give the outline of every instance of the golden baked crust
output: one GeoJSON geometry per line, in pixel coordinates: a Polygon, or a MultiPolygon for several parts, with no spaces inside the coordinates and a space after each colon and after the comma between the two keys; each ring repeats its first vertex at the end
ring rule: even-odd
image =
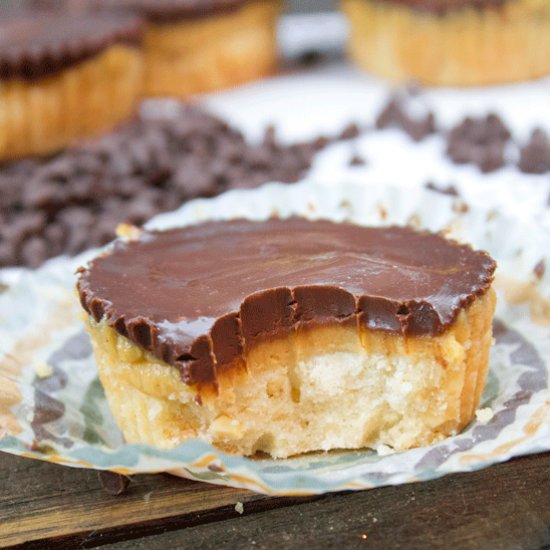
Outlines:
{"type": "Polygon", "coordinates": [[[518,81],[540,77],[550,73],[550,4],[545,0],[511,0],[498,7],[454,9],[439,15],[423,11],[416,11],[406,6],[378,0],[342,0],[342,8],[350,20],[351,30],[348,49],[351,57],[359,66],[375,74],[396,82],[414,80],[424,84],[460,86],[479,85],[518,81]]]}
{"type": "Polygon", "coordinates": [[[452,327],[439,336],[404,337],[398,334],[340,325],[330,325],[300,330],[286,337],[259,344],[218,374],[217,385],[189,386],[182,383],[178,369],[159,360],[107,326],[89,319],[88,327],[94,348],[100,377],[113,413],[127,441],[170,449],[190,437],[201,437],[227,452],[250,455],[260,450],[278,458],[316,450],[388,446],[400,450],[429,444],[456,433],[469,423],[473,417],[486,381],[495,299],[494,291],[490,290],[461,312],[452,327]]]}
{"type": "Polygon", "coordinates": [[[237,11],[169,24],[147,23],[145,30],[145,94],[151,96],[173,96],[186,97],[193,94],[211,91],[236,85],[271,74],[276,68],[277,57],[276,20],[282,5],[277,0],[249,2],[237,11]]]}
{"type": "Polygon", "coordinates": [[[142,52],[136,47],[124,44],[114,44],[93,57],[50,76],[33,80],[12,79],[0,82],[0,161],[31,155],[39,155],[53,153],[69,145],[77,139],[90,137],[109,129],[128,118],[133,113],[141,93],[143,74],[142,52]]]}

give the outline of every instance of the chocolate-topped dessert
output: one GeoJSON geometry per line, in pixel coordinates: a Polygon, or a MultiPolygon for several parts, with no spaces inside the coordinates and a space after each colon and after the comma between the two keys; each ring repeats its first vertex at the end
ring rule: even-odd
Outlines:
{"type": "Polygon", "coordinates": [[[316,450],[386,445],[401,449],[427,444],[458,430],[471,420],[485,382],[494,300],[491,284],[496,263],[486,254],[437,235],[401,227],[374,228],[295,218],[286,220],[213,222],[161,232],[144,232],[134,239],[117,241],[111,249],[80,270],[78,284],[81,301],[87,313],[99,371],[113,411],[127,440],[169,447],[197,435],[230,452],[250,455],[259,450],[278,457],[316,450]],[[151,406],[161,411],[153,418],[138,415],[151,406]]]}
{"type": "Polygon", "coordinates": [[[139,46],[142,36],[142,23],[138,17],[119,14],[106,15],[96,14],[85,17],[73,14],[66,15],[38,13],[33,15],[28,14],[9,17],[0,21],[0,79],[5,80],[15,79],[32,80],[55,74],[84,60],[91,58],[115,43],[139,46]]]}
{"type": "Polygon", "coordinates": [[[142,36],[142,21],[135,16],[118,14],[54,14],[19,12],[14,15],[3,17],[0,22],[0,104],[2,111],[0,118],[0,161],[30,155],[51,153],[68,145],[76,139],[93,135],[110,127],[127,118],[132,112],[140,92],[142,65],[140,47],[142,36]]]}
{"type": "Polygon", "coordinates": [[[88,5],[98,9],[118,11],[124,10],[139,14],[146,19],[145,44],[145,94],[152,96],[171,96],[186,97],[190,95],[229,87],[270,74],[276,69],[277,61],[276,20],[281,8],[281,0],[88,0],[88,5]]]}
{"type": "Polygon", "coordinates": [[[414,81],[430,85],[453,86],[474,86],[526,80],[550,74],[550,3],[546,0],[342,0],[342,6],[351,23],[349,49],[352,59],[368,71],[397,82],[414,81]]]}

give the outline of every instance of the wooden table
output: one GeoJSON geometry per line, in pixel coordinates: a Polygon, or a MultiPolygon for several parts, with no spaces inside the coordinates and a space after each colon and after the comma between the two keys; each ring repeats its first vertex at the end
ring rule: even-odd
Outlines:
{"type": "Polygon", "coordinates": [[[227,548],[301,548],[433,548],[532,549],[550,547],[550,453],[521,458],[474,473],[452,475],[433,481],[359,492],[333,494],[310,498],[272,498],[242,490],[219,487],[162,475],[135,476],[127,491],[119,496],[110,496],[102,487],[95,472],[68,468],[0,453],[0,546],[20,544],[26,548],[87,548],[102,545],[118,549],[227,548]],[[239,501],[245,511],[240,515],[234,508],[239,501]]]}

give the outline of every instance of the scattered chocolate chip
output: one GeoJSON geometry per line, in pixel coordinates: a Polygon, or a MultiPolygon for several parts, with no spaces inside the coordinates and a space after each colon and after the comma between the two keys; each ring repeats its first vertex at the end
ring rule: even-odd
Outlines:
{"type": "Polygon", "coordinates": [[[8,242],[4,240],[0,240],[0,265],[12,265],[16,263],[16,258],[15,249],[12,243],[8,242]]]}
{"type": "Polygon", "coordinates": [[[339,139],[342,140],[349,140],[357,138],[360,134],[360,131],[359,126],[355,123],[350,123],[349,125],[345,127],[343,131],[340,134],[339,139]]]}
{"type": "Polygon", "coordinates": [[[352,156],[349,161],[349,166],[363,166],[367,164],[366,160],[363,157],[356,153],[356,154],[352,155],[352,156]]]}
{"type": "Polygon", "coordinates": [[[545,274],[546,270],[546,264],[545,259],[541,259],[535,266],[533,270],[533,271],[535,275],[539,280],[543,278],[545,274]]]}
{"type": "Polygon", "coordinates": [[[432,191],[437,192],[441,194],[457,197],[461,196],[458,191],[454,185],[441,186],[436,184],[432,182],[425,183],[426,188],[432,191]]]}
{"type": "Polygon", "coordinates": [[[486,147],[480,148],[474,156],[475,161],[482,173],[489,173],[499,169],[506,164],[505,155],[505,144],[498,142],[496,143],[488,144],[486,147]]]}
{"type": "Polygon", "coordinates": [[[425,105],[421,104],[416,97],[419,94],[408,94],[402,92],[391,97],[386,105],[376,119],[376,129],[397,128],[401,129],[406,133],[415,141],[420,141],[429,135],[435,132],[435,117],[433,113],[427,109],[425,105]]]}
{"type": "Polygon", "coordinates": [[[550,140],[547,134],[542,129],[538,128],[532,132],[529,142],[525,146],[520,149],[520,158],[518,164],[519,169],[523,172],[529,174],[542,174],[550,171],[550,140]]]}
{"type": "Polygon", "coordinates": [[[499,117],[494,114],[490,114],[485,117],[477,118],[466,117],[461,123],[451,129],[447,137],[447,154],[456,164],[476,164],[482,172],[486,173],[494,171],[506,165],[505,154],[505,148],[511,136],[510,132],[499,117]]]}
{"type": "Polygon", "coordinates": [[[120,495],[125,492],[130,483],[130,478],[126,476],[114,472],[108,471],[98,471],[98,477],[104,490],[109,494],[115,496],[120,495]]]}

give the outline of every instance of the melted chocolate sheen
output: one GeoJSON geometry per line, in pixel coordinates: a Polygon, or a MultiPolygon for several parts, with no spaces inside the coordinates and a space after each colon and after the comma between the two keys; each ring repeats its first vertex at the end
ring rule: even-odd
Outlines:
{"type": "Polygon", "coordinates": [[[400,227],[374,228],[292,218],[288,220],[213,222],[161,232],[144,233],[138,241],[116,243],[113,250],[81,270],[78,286],[83,307],[98,321],[104,318],[113,328],[162,360],[180,368],[184,380],[189,384],[214,381],[217,372],[256,343],[313,324],[358,324],[373,329],[413,336],[440,334],[453,323],[460,310],[490,287],[496,264],[487,254],[447,240],[438,235],[400,227]]]}
{"type": "Polygon", "coordinates": [[[94,14],[70,15],[40,13],[36,15],[27,14],[0,19],[0,79],[9,79],[13,78],[32,79],[48,76],[95,55],[112,44],[121,42],[136,44],[141,41],[142,31],[141,19],[131,15],[113,14],[108,15],[94,14]]]}
{"type": "Polygon", "coordinates": [[[407,6],[414,10],[434,13],[439,14],[443,14],[449,11],[459,9],[472,8],[481,9],[489,7],[498,7],[511,0],[374,0],[383,3],[389,3],[407,6]]]}

